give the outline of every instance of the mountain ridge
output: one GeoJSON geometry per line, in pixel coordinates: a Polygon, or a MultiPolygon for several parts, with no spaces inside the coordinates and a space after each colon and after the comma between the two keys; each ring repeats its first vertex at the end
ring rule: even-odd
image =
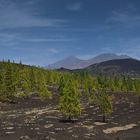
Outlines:
{"type": "Polygon", "coordinates": [[[105,53],[98,55],[92,58],[87,60],[83,60],[75,56],[70,56],[66,58],[56,62],[45,67],[45,68],[52,69],[57,69],[64,68],[72,70],[75,69],[82,69],[87,67],[93,64],[94,64],[110,60],[118,59],[122,59],[131,58],[130,56],[124,55],[119,55],[112,53],[105,53]]]}
{"type": "Polygon", "coordinates": [[[140,60],[130,58],[126,59],[120,59],[110,60],[95,64],[91,65],[86,68],[82,69],[89,72],[90,74],[95,75],[99,74],[108,75],[117,75],[115,74],[119,75],[122,74],[131,76],[135,77],[140,76],[140,60]]]}

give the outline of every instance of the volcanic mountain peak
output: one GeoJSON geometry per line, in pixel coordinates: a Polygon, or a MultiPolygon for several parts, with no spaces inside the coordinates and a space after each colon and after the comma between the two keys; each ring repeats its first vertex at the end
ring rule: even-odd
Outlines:
{"type": "Polygon", "coordinates": [[[132,58],[126,55],[118,55],[111,53],[103,53],[105,54],[101,54],[88,60],[82,60],[74,56],[70,56],[64,59],[57,62],[46,67],[46,68],[57,69],[61,68],[72,69],[81,69],[89,66],[93,64],[102,62],[110,60],[119,59],[121,59],[132,58]]]}

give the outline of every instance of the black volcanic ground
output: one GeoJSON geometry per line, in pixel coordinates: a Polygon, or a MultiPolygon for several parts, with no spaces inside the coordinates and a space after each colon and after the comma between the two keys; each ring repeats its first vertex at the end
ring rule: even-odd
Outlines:
{"type": "Polygon", "coordinates": [[[81,99],[82,106],[83,108],[81,116],[77,118],[78,120],[74,123],[65,123],[61,121],[64,118],[57,108],[57,99],[55,95],[52,100],[41,101],[38,97],[29,97],[31,98],[17,100],[17,103],[13,104],[4,103],[0,103],[0,140],[139,140],[140,138],[140,104],[138,101],[138,97],[134,95],[126,93],[114,93],[112,97],[114,102],[113,105],[113,113],[107,117],[107,123],[103,123],[100,121],[102,118],[101,114],[96,106],[90,105],[87,102],[86,98],[81,99]]]}

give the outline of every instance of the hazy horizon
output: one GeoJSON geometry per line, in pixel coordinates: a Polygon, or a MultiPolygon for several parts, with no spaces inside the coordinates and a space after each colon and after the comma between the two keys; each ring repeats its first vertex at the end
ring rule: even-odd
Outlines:
{"type": "Polygon", "coordinates": [[[123,54],[128,55],[140,60],[140,0],[133,0],[106,0],[61,0],[26,0],[22,1],[12,0],[0,0],[0,60],[5,59],[10,59],[19,62],[21,59],[24,64],[45,66],[53,63],[63,59],[69,56],[75,56],[83,60],[91,58],[103,53],[108,53],[123,54]]]}
{"type": "Polygon", "coordinates": [[[136,58],[126,54],[121,53],[123,54],[109,53],[100,53],[102,54],[92,55],[94,56],[89,56],[84,58],[79,56],[70,55],[63,58],[57,60],[51,63],[50,63],[43,65],[35,64],[27,63],[23,61],[20,59],[21,60],[7,59],[1,59],[0,61],[6,61],[10,60],[12,62],[25,64],[30,65],[32,65],[44,67],[48,66],[52,64],[54,64],[60,61],[62,61],[68,58],[73,57],[74,57],[80,60],[86,61],[87,59],[87,61],[91,59],[99,56],[105,54],[114,54],[119,56],[124,55],[126,55],[134,59],[140,60],[139,58],[136,58]]]}

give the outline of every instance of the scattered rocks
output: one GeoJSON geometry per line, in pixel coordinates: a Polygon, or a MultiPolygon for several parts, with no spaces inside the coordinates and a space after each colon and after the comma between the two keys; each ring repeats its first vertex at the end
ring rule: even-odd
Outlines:
{"type": "Polygon", "coordinates": [[[8,115],[8,117],[16,118],[16,115],[15,114],[12,114],[8,115]]]}
{"type": "Polygon", "coordinates": [[[78,138],[78,135],[73,134],[72,137],[77,138],[78,138]]]}
{"type": "Polygon", "coordinates": [[[14,127],[7,127],[5,128],[2,129],[10,130],[14,129],[14,127]]]}
{"type": "Polygon", "coordinates": [[[56,133],[54,132],[49,132],[49,133],[54,135],[56,133]]]}
{"type": "Polygon", "coordinates": [[[74,128],[73,127],[69,127],[66,129],[70,130],[74,128]]]}
{"type": "Polygon", "coordinates": [[[56,116],[49,116],[49,115],[44,118],[49,119],[58,119],[58,117],[56,116]]]}
{"type": "Polygon", "coordinates": [[[92,119],[88,118],[87,117],[86,121],[92,121],[92,119]]]}
{"type": "Polygon", "coordinates": [[[49,107],[48,108],[44,108],[40,109],[41,108],[35,108],[31,110],[25,112],[25,115],[31,115],[36,114],[36,117],[38,114],[38,116],[48,113],[55,113],[59,111],[54,109],[55,108],[49,107]]]}
{"type": "Polygon", "coordinates": [[[84,138],[90,138],[96,135],[93,133],[88,133],[84,135],[84,138]]]}
{"type": "Polygon", "coordinates": [[[23,136],[21,136],[20,139],[25,140],[31,140],[29,136],[27,135],[23,136]]]}
{"type": "Polygon", "coordinates": [[[15,134],[15,132],[13,131],[9,132],[5,132],[5,134],[15,134]]]}
{"type": "Polygon", "coordinates": [[[107,124],[106,123],[100,122],[95,122],[94,124],[98,126],[102,126],[107,124]]]}
{"type": "Polygon", "coordinates": [[[122,136],[126,136],[129,139],[134,136],[139,136],[139,129],[140,124],[139,115],[140,110],[138,105],[134,101],[135,105],[134,107],[132,102],[131,104],[132,108],[131,109],[129,105],[125,103],[122,107],[119,101],[116,110],[110,115],[108,120],[110,119],[109,123],[97,122],[93,121],[99,119],[103,116],[101,114],[95,106],[86,106],[82,113],[78,118],[78,122],[76,119],[72,122],[62,122],[59,120],[65,116],[59,112],[57,110],[55,102],[52,102],[52,106],[49,102],[51,101],[41,103],[37,99],[37,104],[35,101],[31,102],[27,100],[27,105],[23,102],[17,105],[12,106],[8,105],[9,106],[1,109],[5,110],[1,115],[0,124],[0,139],[5,140],[5,139],[26,140],[37,140],[35,139],[41,140],[70,139],[75,139],[73,140],[80,139],[110,139],[114,138],[123,139],[122,136]],[[124,124],[128,122],[128,125],[124,124]],[[130,130],[135,127],[132,131],[130,130]],[[127,115],[127,120],[125,119],[127,115]],[[122,124],[125,126],[120,126],[122,124]],[[123,108],[126,110],[125,112],[123,108]]]}
{"type": "Polygon", "coordinates": [[[56,131],[64,131],[66,129],[64,128],[55,128],[56,131]]]}
{"type": "Polygon", "coordinates": [[[44,125],[44,128],[48,129],[49,128],[53,127],[55,125],[51,124],[48,124],[44,125]]]}
{"type": "Polygon", "coordinates": [[[67,132],[71,133],[74,131],[72,130],[70,130],[67,132]]]}
{"type": "Polygon", "coordinates": [[[88,125],[81,124],[73,126],[76,127],[81,128],[85,128],[89,131],[92,131],[94,127],[93,125],[88,125]]]}
{"type": "Polygon", "coordinates": [[[56,139],[49,136],[47,136],[46,139],[50,140],[54,140],[56,139]]]}
{"type": "Polygon", "coordinates": [[[38,128],[35,128],[35,130],[39,130],[41,128],[36,127],[38,128]]]}
{"type": "Polygon", "coordinates": [[[41,132],[37,132],[37,135],[42,135],[42,133],[41,132]]]}
{"type": "Polygon", "coordinates": [[[116,133],[120,131],[123,131],[131,129],[136,126],[138,125],[135,124],[128,124],[128,125],[116,127],[108,128],[109,129],[105,129],[102,131],[106,134],[116,133]]]}
{"type": "Polygon", "coordinates": [[[85,136],[88,136],[91,137],[96,135],[93,133],[89,133],[85,134],[85,136]]]}

